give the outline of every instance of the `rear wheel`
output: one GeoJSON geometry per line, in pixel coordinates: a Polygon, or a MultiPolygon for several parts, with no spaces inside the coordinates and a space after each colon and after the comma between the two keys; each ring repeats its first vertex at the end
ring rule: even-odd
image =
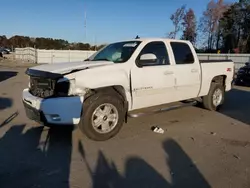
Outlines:
{"type": "Polygon", "coordinates": [[[212,83],[209,91],[208,95],[203,97],[203,106],[207,109],[213,111],[219,110],[222,105],[223,105],[225,96],[225,90],[224,86],[218,83],[212,83]]]}
{"type": "Polygon", "coordinates": [[[83,110],[80,124],[79,125],[80,130],[89,138],[93,140],[100,141],[104,141],[109,139],[113,137],[118,133],[122,126],[124,121],[125,113],[124,106],[122,100],[113,93],[99,93],[93,96],[92,96],[85,101],[83,105],[83,110]]]}

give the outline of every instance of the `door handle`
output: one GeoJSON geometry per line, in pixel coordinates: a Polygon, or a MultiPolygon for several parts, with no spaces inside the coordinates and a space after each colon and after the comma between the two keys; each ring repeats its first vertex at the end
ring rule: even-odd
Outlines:
{"type": "Polygon", "coordinates": [[[172,71],[166,71],[165,70],[164,75],[171,75],[175,73],[172,71]]]}
{"type": "Polygon", "coordinates": [[[194,73],[198,72],[198,69],[192,69],[191,72],[194,73]]]}

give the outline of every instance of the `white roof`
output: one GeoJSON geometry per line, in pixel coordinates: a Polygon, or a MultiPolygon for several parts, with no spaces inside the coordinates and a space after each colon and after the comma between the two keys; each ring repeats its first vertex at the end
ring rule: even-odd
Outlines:
{"type": "Polygon", "coordinates": [[[140,41],[144,42],[159,41],[174,42],[189,42],[185,40],[172,39],[168,38],[162,38],[158,37],[160,38],[142,38],[136,39],[122,40],[125,41],[140,41]]]}

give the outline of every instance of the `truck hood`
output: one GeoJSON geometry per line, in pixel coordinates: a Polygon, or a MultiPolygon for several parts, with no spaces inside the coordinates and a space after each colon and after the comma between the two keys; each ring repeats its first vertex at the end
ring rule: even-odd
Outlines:
{"type": "Polygon", "coordinates": [[[65,74],[69,73],[73,71],[77,71],[86,69],[99,67],[101,66],[105,66],[113,64],[113,62],[105,61],[82,61],[80,62],[73,62],[61,63],[49,64],[41,65],[30,68],[29,69],[31,70],[47,72],[59,74],[65,74]]]}

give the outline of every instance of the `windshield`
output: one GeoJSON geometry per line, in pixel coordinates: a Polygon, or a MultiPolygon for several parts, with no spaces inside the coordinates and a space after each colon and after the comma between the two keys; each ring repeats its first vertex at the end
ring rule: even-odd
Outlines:
{"type": "Polygon", "coordinates": [[[105,47],[95,54],[88,59],[86,60],[91,61],[111,61],[115,63],[122,63],[127,61],[132,55],[141,42],[142,41],[128,41],[124,42],[121,42],[109,44],[109,45],[105,47]]]}

